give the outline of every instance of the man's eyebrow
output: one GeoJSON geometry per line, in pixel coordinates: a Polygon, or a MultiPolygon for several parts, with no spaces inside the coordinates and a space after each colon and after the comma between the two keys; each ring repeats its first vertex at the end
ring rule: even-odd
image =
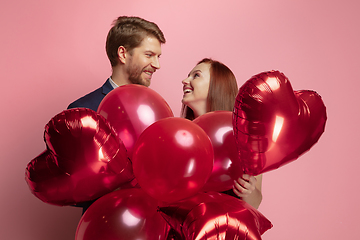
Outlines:
{"type": "MultiPolygon", "coordinates": [[[[153,55],[158,55],[153,51],[151,50],[145,50],[145,53],[151,53],[153,55]]],[[[161,56],[161,54],[160,54],[157,56],[161,56]]]]}

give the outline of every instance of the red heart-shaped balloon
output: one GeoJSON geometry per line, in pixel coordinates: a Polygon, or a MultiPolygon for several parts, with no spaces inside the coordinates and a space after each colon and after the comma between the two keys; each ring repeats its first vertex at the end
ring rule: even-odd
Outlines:
{"type": "Polygon", "coordinates": [[[43,201],[55,205],[69,205],[81,202],[93,200],[106,194],[114,190],[124,183],[131,181],[134,177],[132,171],[131,163],[128,158],[125,147],[119,140],[114,130],[104,117],[92,110],[83,108],[76,108],[63,111],[51,119],[45,128],[44,139],[48,149],[34,159],[27,165],[25,178],[33,194],[43,201]]]}
{"type": "Polygon", "coordinates": [[[261,73],[252,77],[241,87],[237,96],[233,112],[233,121],[234,133],[237,144],[240,159],[243,164],[244,172],[253,175],[257,175],[277,168],[296,159],[302,154],[310,149],[318,140],[324,131],[325,125],[327,118],[325,106],[320,96],[314,91],[309,90],[293,91],[290,82],[286,76],[278,71],[270,71],[261,73]]]}
{"type": "Polygon", "coordinates": [[[177,233],[180,239],[194,240],[195,239],[214,239],[218,240],[223,239],[253,239],[251,240],[261,239],[261,235],[266,231],[273,227],[271,223],[265,216],[245,202],[237,198],[224,194],[214,192],[200,193],[196,195],[177,202],[159,207],[159,210],[165,219],[177,233]]]}

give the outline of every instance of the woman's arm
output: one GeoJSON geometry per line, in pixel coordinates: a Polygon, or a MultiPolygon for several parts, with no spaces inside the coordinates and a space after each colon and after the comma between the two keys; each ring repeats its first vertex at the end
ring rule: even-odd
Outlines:
{"type": "Polygon", "coordinates": [[[242,178],[240,178],[234,181],[234,183],[233,190],[236,195],[246,202],[252,206],[257,209],[259,206],[262,200],[262,194],[261,190],[262,182],[262,174],[259,175],[254,177],[247,174],[243,174],[242,178]]]}

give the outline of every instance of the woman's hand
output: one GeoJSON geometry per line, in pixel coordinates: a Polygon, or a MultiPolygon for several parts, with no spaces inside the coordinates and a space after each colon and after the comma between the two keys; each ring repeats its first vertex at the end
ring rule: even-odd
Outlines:
{"type": "Polygon", "coordinates": [[[251,205],[255,208],[258,208],[262,200],[261,185],[262,187],[262,175],[256,176],[256,177],[248,175],[249,174],[243,174],[242,177],[241,177],[234,181],[233,190],[235,194],[243,200],[251,205]]]}
{"type": "Polygon", "coordinates": [[[234,193],[241,198],[246,198],[250,196],[251,194],[256,188],[257,179],[253,176],[251,176],[247,174],[243,174],[242,177],[234,181],[234,193]]]}

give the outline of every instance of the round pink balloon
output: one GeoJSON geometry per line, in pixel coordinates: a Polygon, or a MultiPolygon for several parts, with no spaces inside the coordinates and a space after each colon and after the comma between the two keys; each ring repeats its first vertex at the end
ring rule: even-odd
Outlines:
{"type": "Polygon", "coordinates": [[[325,125],[327,119],[326,108],[320,96],[314,91],[309,90],[297,91],[293,91],[290,82],[285,75],[277,71],[264,72],[254,76],[241,87],[237,96],[233,112],[233,120],[234,132],[239,154],[244,167],[244,172],[255,175],[278,168],[296,159],[302,154],[310,149],[318,140],[324,131],[325,125]]]}
{"type": "Polygon", "coordinates": [[[133,149],[136,141],[145,128],[146,128],[153,123],[163,118],[173,117],[173,114],[167,102],[155,91],[145,86],[133,84],[127,84],[119,87],[113,90],[108,94],[105,97],[101,102],[97,110],[97,111],[109,121],[114,128],[122,142],[123,142],[128,152],[129,157],[132,158],[133,149]]]}
{"type": "Polygon", "coordinates": [[[151,196],[159,200],[166,202],[170,202],[182,199],[196,194],[204,185],[211,173],[213,165],[213,151],[210,139],[204,131],[196,124],[189,120],[181,118],[174,117],[159,120],[145,129],[139,138],[135,146],[132,160],[133,166],[134,174],[141,188],[151,196]]]}
{"type": "Polygon", "coordinates": [[[134,177],[131,164],[127,156],[125,146],[118,139],[115,132],[109,124],[103,117],[92,110],[83,108],[76,108],[63,111],[51,119],[45,128],[44,139],[48,149],[34,159],[27,165],[25,178],[33,194],[43,201],[51,204],[60,205],[70,205],[76,203],[93,200],[102,196],[116,189],[121,185],[131,181],[134,177]]]}
{"type": "Polygon", "coordinates": [[[211,140],[214,151],[214,164],[211,176],[206,183],[202,191],[216,191],[220,192],[232,189],[234,179],[238,179],[242,174],[242,169],[238,155],[235,138],[234,138],[232,122],[232,111],[215,111],[213,112],[209,112],[198,117],[193,121],[201,127],[207,134],[211,140]]]}
{"type": "Polygon", "coordinates": [[[133,188],[131,189],[122,189],[108,194],[100,198],[89,207],[82,217],[78,225],[75,238],[77,240],[162,240],[166,240],[170,229],[168,224],[157,210],[158,202],[144,193],[143,189],[133,188]]]}

